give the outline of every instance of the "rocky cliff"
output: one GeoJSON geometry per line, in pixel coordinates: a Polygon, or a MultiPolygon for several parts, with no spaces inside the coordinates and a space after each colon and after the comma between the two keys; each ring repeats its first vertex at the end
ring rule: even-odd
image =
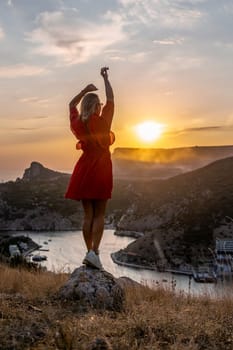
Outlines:
{"type": "Polygon", "coordinates": [[[25,168],[24,174],[22,180],[25,181],[32,181],[35,179],[41,179],[50,181],[55,180],[64,176],[65,177],[69,176],[69,174],[67,174],[59,172],[49,169],[45,167],[41,164],[39,162],[33,161],[30,165],[30,167],[26,169],[25,168]]]}
{"type": "Polygon", "coordinates": [[[29,168],[26,169],[22,179],[18,178],[15,182],[11,181],[6,183],[0,184],[0,230],[70,230],[81,227],[81,210],[75,202],[69,201],[64,198],[65,190],[69,180],[70,175],[51,170],[46,168],[41,164],[37,162],[32,162],[29,168]]]}

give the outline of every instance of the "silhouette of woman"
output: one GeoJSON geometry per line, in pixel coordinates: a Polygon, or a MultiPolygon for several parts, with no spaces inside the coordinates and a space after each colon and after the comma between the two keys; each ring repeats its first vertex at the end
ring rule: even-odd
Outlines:
{"type": "Polygon", "coordinates": [[[109,147],[114,141],[114,134],[110,131],[114,110],[114,97],[112,88],[108,78],[108,67],[103,67],[100,72],[104,81],[106,97],[106,102],[102,110],[102,104],[97,94],[92,92],[98,89],[92,84],[87,85],[80,93],[73,98],[69,104],[70,114],[70,126],[72,131],[78,140],[76,148],[82,149],[83,153],[76,164],[71,177],[65,197],[74,200],[81,200],[84,211],[83,230],[83,235],[87,250],[83,263],[102,270],[102,266],[99,256],[99,246],[102,238],[104,227],[104,218],[107,201],[111,196],[113,183],[112,174],[112,165],[109,147]],[[81,101],[80,114],[77,109],[77,106],[81,101]]]}

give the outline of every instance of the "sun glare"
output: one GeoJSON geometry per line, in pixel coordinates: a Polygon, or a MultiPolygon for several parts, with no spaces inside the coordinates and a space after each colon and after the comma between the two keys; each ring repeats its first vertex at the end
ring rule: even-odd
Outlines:
{"type": "Polygon", "coordinates": [[[135,127],[137,135],[144,141],[147,142],[152,142],[158,139],[161,135],[163,131],[163,125],[152,121],[147,121],[136,125],[136,127],[135,127]]]}

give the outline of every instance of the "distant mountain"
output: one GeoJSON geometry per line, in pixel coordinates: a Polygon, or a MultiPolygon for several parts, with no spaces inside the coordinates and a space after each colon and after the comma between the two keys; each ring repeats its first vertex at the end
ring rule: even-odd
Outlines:
{"type": "Polygon", "coordinates": [[[41,164],[39,162],[33,161],[30,166],[29,168],[25,169],[24,174],[22,180],[27,181],[31,181],[37,179],[49,180],[53,180],[62,177],[66,177],[70,175],[56,171],[46,168],[41,164]]]}
{"type": "Polygon", "coordinates": [[[136,179],[145,178],[149,179],[154,178],[154,179],[167,178],[192,170],[202,167],[216,160],[228,157],[233,155],[233,145],[227,146],[210,146],[200,147],[198,146],[192,147],[162,149],[117,148],[114,151],[112,157],[113,161],[114,175],[118,178],[134,178],[136,179]]]}
{"type": "MultiPolygon", "coordinates": [[[[154,253],[150,247],[154,246],[154,239],[158,240],[161,248],[170,264],[174,264],[174,260],[178,256],[186,256],[185,261],[196,259],[198,249],[206,251],[214,245],[215,229],[224,222],[226,216],[233,217],[233,156],[215,162],[197,170],[180,175],[164,180],[156,180],[144,177],[137,180],[137,176],[123,179],[115,176],[112,199],[108,202],[106,219],[106,223],[122,231],[133,231],[142,232],[146,235],[135,242],[141,250],[141,260],[148,264],[149,258],[154,259],[154,253]],[[144,242],[143,249],[140,242],[144,242]]],[[[64,230],[81,229],[83,213],[80,202],[68,200],[64,198],[70,175],[51,170],[36,162],[32,162],[29,168],[25,170],[23,178],[0,184],[0,230],[64,230]]],[[[138,248],[132,245],[124,251],[136,252],[138,248]]]]}
{"type": "Polygon", "coordinates": [[[64,198],[64,194],[70,177],[70,175],[51,170],[45,167],[41,164],[37,162],[32,162],[29,168],[25,169],[22,179],[18,178],[15,182],[11,181],[0,184],[0,230],[34,230],[38,231],[43,230],[69,230],[81,227],[82,217],[82,212],[80,207],[73,201],[69,201],[64,198]]]}
{"type": "MultiPolygon", "coordinates": [[[[83,210],[80,202],[69,200],[64,197],[70,177],[70,174],[63,173],[46,168],[41,164],[34,161],[29,168],[25,169],[22,179],[19,178],[15,181],[11,181],[4,183],[0,183],[0,231],[17,230],[33,230],[37,231],[46,230],[79,230],[82,228],[83,214],[83,210]]],[[[130,203],[130,199],[127,195],[128,182],[124,183],[115,181],[114,198],[109,203],[106,218],[106,224],[113,225],[122,215],[130,203]]]]}

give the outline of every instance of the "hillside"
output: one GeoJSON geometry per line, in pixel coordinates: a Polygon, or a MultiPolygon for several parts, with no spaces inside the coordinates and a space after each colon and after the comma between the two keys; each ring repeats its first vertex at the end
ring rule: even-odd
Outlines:
{"type": "Polygon", "coordinates": [[[67,184],[69,180],[69,175],[57,172],[46,168],[38,162],[32,162],[29,168],[25,170],[22,180],[18,178],[15,182],[11,181],[0,184],[0,230],[59,230],[72,229],[81,225],[81,214],[74,202],[65,200],[64,195],[67,184]]]}
{"type": "MultiPolygon", "coordinates": [[[[209,248],[214,249],[216,235],[222,236],[220,227],[222,224],[227,236],[232,235],[231,227],[225,217],[233,217],[233,157],[229,157],[214,162],[202,168],[164,180],[137,179],[131,178],[126,180],[115,178],[112,200],[108,204],[106,223],[122,231],[133,231],[142,232],[146,234],[116,255],[119,260],[127,262],[134,262],[146,266],[154,266],[165,262],[169,266],[175,267],[190,264],[195,265],[212,258],[209,248]]],[[[69,179],[69,175],[52,171],[36,164],[36,169],[40,169],[44,173],[44,177],[37,171],[35,176],[23,178],[16,181],[0,184],[0,230],[66,230],[81,229],[82,223],[82,209],[79,202],[64,199],[64,195],[69,179]]],[[[29,174],[35,173],[30,169],[29,174]]],[[[31,168],[35,165],[33,161],[31,168]]]]}
{"type": "Polygon", "coordinates": [[[97,311],[93,309],[85,310],[81,309],[79,301],[71,302],[59,300],[56,296],[60,288],[67,280],[69,276],[64,274],[56,274],[49,272],[32,272],[10,268],[0,264],[1,279],[0,284],[0,311],[1,319],[0,336],[1,340],[0,349],[5,350],[24,350],[28,349],[39,350],[62,350],[66,349],[75,350],[95,350],[99,349],[112,350],[140,350],[151,349],[172,350],[177,349],[202,350],[206,349],[229,350],[233,349],[233,319],[231,311],[233,306],[232,296],[225,291],[224,298],[211,298],[206,295],[198,298],[189,294],[175,293],[175,286],[167,286],[165,291],[160,284],[152,290],[143,286],[136,288],[128,288],[126,295],[125,309],[123,312],[97,311]]]}
{"type": "MultiPolygon", "coordinates": [[[[65,199],[64,196],[70,176],[70,174],[65,174],[45,168],[43,165],[37,162],[32,162],[29,168],[25,170],[23,177],[16,180],[0,184],[0,231],[22,230],[33,230],[37,231],[44,230],[73,230],[81,229],[82,225],[82,208],[80,202],[65,199]]],[[[127,189],[129,184],[116,179],[113,200],[109,202],[106,218],[106,224],[115,224],[129,205],[131,200],[128,197],[127,189]]]]}
{"type": "Polygon", "coordinates": [[[233,146],[229,145],[230,146],[201,146],[164,149],[148,149],[126,148],[116,148],[113,153],[112,157],[115,177],[127,179],[134,178],[138,179],[142,178],[153,179],[164,179],[202,167],[216,160],[228,157],[233,156],[233,146]]]}
{"type": "MultiPolygon", "coordinates": [[[[128,230],[144,232],[145,236],[138,239],[117,255],[119,260],[127,262],[136,262],[143,265],[153,265],[165,260],[167,265],[174,267],[186,264],[197,264],[205,261],[211,258],[210,248],[214,249],[215,241],[215,229],[221,225],[225,226],[226,235],[233,238],[231,223],[227,222],[226,216],[233,217],[233,157],[219,160],[200,169],[165,180],[161,181],[151,181],[146,182],[134,189],[138,196],[129,209],[127,214],[122,217],[118,225],[118,230],[128,230]]],[[[224,237],[224,235],[218,230],[218,237],[224,237]]]]}

